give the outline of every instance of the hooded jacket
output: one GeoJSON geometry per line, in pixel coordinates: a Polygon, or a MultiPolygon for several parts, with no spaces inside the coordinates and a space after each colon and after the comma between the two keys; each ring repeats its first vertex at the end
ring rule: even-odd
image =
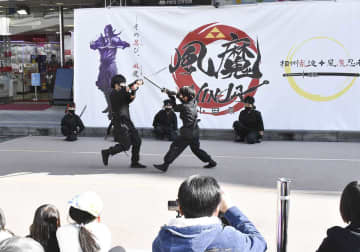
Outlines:
{"type": "Polygon", "coordinates": [[[266,243],[264,239],[255,227],[237,207],[232,207],[224,215],[231,226],[227,226],[223,227],[222,223],[218,217],[205,217],[190,219],[183,218],[170,221],[169,225],[163,226],[153,243],[152,252],[202,252],[206,251],[211,252],[223,251],[230,252],[262,252],[266,250],[266,243]]]}
{"type": "Polygon", "coordinates": [[[351,224],[345,228],[340,227],[336,226],[331,228],[327,230],[327,237],[324,239],[317,252],[360,252],[360,226],[351,224]]]}

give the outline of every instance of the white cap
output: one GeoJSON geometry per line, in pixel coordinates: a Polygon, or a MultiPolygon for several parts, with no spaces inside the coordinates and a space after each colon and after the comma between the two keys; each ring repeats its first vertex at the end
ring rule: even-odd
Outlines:
{"type": "Polygon", "coordinates": [[[70,206],[89,213],[94,216],[97,217],[101,214],[103,207],[103,203],[101,199],[96,192],[85,192],[75,196],[75,197],[68,202],[70,206]]]}

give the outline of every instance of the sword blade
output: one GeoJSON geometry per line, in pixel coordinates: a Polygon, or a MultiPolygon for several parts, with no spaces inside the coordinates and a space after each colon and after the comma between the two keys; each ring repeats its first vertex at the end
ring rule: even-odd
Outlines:
{"type": "Polygon", "coordinates": [[[87,105],[85,105],[80,114],[79,117],[81,117],[84,113],[87,107],[87,105]]]}
{"type": "Polygon", "coordinates": [[[153,85],[161,90],[164,88],[162,88],[158,85],[145,76],[143,76],[145,80],[146,80],[152,84],[153,85]]]}

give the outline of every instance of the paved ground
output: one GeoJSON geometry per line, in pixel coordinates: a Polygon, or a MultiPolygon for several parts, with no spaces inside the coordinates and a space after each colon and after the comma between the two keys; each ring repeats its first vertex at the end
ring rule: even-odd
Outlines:
{"type": "Polygon", "coordinates": [[[215,169],[209,170],[201,168],[203,164],[187,150],[176,160],[167,173],[163,174],[151,167],[152,163],[160,163],[170,143],[144,139],[141,151],[142,162],[150,166],[147,169],[139,170],[129,169],[129,157],[122,153],[110,159],[109,167],[104,168],[101,162],[100,149],[107,147],[113,143],[99,138],[82,138],[74,143],[68,143],[57,137],[30,137],[32,136],[0,142],[0,207],[4,209],[8,220],[8,228],[20,235],[27,235],[36,208],[45,203],[53,203],[60,209],[63,224],[67,223],[67,201],[74,195],[82,191],[94,190],[102,197],[105,206],[102,219],[112,231],[114,245],[123,245],[129,252],[135,249],[151,251],[151,243],[162,225],[176,213],[167,211],[167,201],[176,199],[178,186],[187,177],[193,174],[202,174],[216,177],[224,189],[234,201],[255,224],[268,242],[269,251],[276,251],[276,209],[277,201],[276,182],[279,177],[287,177],[292,179],[288,251],[292,252],[315,251],[325,236],[327,228],[334,225],[343,225],[338,210],[340,192],[349,181],[359,179],[360,157],[360,143],[277,142],[270,141],[255,145],[240,144],[227,141],[202,141],[202,147],[210,153],[219,164],[215,169]]]}
{"type": "Polygon", "coordinates": [[[23,126],[32,127],[52,127],[59,126],[61,120],[64,115],[64,113],[66,106],[53,106],[48,109],[40,111],[32,111],[10,110],[0,110],[1,121],[0,122],[0,126],[3,127],[9,126],[10,127],[25,127],[23,126]]]}

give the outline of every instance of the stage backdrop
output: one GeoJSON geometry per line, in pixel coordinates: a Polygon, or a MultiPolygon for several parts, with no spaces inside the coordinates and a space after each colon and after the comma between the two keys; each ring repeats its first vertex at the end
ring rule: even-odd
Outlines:
{"type": "Polygon", "coordinates": [[[75,10],[75,100],[79,112],[86,104],[87,108],[82,118],[87,126],[104,127],[108,125],[107,115],[101,112],[107,107],[105,95],[109,90],[111,75],[118,73],[124,74],[129,82],[139,78],[145,79],[145,85],[140,88],[130,110],[132,119],[137,127],[151,127],[154,115],[162,106],[162,101],[168,97],[144,78],[152,79],[158,86],[174,90],[185,85],[191,85],[196,89],[202,128],[215,128],[230,129],[243,106],[242,99],[248,95],[254,96],[257,109],[261,111],[266,129],[341,130],[360,131],[360,114],[359,103],[360,37],[358,33],[360,25],[360,3],[316,2],[290,2],[225,7],[216,9],[212,7],[162,7],[91,9],[75,10]]]}

